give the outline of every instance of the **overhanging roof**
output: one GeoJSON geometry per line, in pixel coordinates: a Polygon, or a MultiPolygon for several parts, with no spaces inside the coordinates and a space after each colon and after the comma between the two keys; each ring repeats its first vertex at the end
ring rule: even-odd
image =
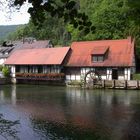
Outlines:
{"type": "Polygon", "coordinates": [[[10,65],[60,65],[63,61],[70,48],[68,47],[62,47],[58,48],[46,48],[30,49],[16,50],[16,51],[12,53],[10,57],[6,60],[5,64],[10,65]]]}

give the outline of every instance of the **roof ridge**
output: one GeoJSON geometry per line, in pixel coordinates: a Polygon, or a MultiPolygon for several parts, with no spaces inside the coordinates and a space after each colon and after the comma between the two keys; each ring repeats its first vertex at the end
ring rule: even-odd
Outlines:
{"type": "Polygon", "coordinates": [[[126,40],[127,41],[129,39],[118,39],[110,40],[112,39],[108,40],[98,40],[86,41],[76,41],[72,42],[72,44],[75,43],[87,43],[96,42],[100,42],[105,41],[106,42],[110,41],[113,42],[111,41],[116,42],[124,40],[125,41],[126,40]]]}

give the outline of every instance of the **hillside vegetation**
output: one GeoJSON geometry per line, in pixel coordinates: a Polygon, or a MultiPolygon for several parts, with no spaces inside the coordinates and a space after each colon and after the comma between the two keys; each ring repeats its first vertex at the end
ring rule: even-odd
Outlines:
{"type": "Polygon", "coordinates": [[[16,29],[21,25],[6,25],[4,26],[0,25],[0,40],[6,39],[9,34],[16,31],[16,29]]]}
{"type": "Polygon", "coordinates": [[[34,26],[32,20],[25,26],[20,28],[15,32],[10,35],[9,34],[9,39],[14,40],[19,39],[23,37],[27,37],[31,36],[36,38],[39,39],[48,39],[52,40],[54,44],[65,45],[69,45],[72,41],[83,40],[94,40],[111,39],[115,39],[126,38],[129,36],[131,36],[135,38],[137,46],[137,53],[140,54],[139,43],[140,45],[140,23],[138,19],[139,19],[139,8],[136,9],[132,7],[128,1],[131,1],[129,0],[89,0],[87,1],[83,0],[79,0],[79,5],[80,9],[79,10],[86,13],[95,28],[95,31],[90,33],[86,35],[84,33],[82,30],[83,26],[83,22],[82,25],[80,22],[80,20],[78,24],[82,26],[74,25],[68,22],[64,22],[64,18],[62,17],[63,18],[51,17],[54,15],[49,15],[49,13],[46,14],[46,17],[39,27],[34,26]],[[74,28],[74,26],[76,27],[78,28],[74,28]]]}

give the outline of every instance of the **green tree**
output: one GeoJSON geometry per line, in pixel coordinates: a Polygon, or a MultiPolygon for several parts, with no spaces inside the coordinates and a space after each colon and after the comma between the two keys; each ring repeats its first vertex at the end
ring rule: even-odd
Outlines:
{"type": "Polygon", "coordinates": [[[10,69],[8,67],[4,66],[2,69],[3,74],[5,77],[9,77],[10,75],[10,69]]]}
{"type": "MultiPolygon", "coordinates": [[[[28,25],[16,32],[14,36],[18,36],[16,38],[20,37],[19,38],[28,36],[32,36],[38,39],[48,39],[53,40],[54,44],[56,44],[69,45],[72,41],[83,40],[95,40],[110,39],[114,39],[127,38],[127,36],[131,36],[135,38],[136,40],[137,46],[139,46],[140,42],[140,37],[139,33],[140,31],[139,12],[139,8],[140,2],[137,0],[133,3],[132,0],[90,0],[87,1],[83,0],[76,1],[73,3],[73,0],[51,0],[46,3],[44,3],[44,7],[47,3],[47,8],[51,8],[46,10],[46,12],[42,15],[45,16],[41,19],[44,21],[40,23],[40,29],[39,27],[34,25],[34,18],[31,19],[28,25]],[[66,16],[69,12],[73,11],[75,9],[77,14],[72,16],[73,17],[66,16]],[[94,32],[89,32],[89,28],[86,28],[88,25],[91,29],[91,25],[92,27],[94,32]],[[67,5],[71,4],[70,3],[74,5],[66,8],[66,10],[63,6],[69,4],[67,5]],[[56,11],[59,13],[53,13],[55,8],[56,11]],[[68,18],[68,22],[65,22],[66,19],[68,18]],[[86,30],[88,34],[85,34],[85,30],[86,30]],[[74,6],[76,6],[76,9],[73,7],[74,6]],[[80,13],[84,13],[85,14],[80,14],[80,13]],[[50,3],[50,7],[48,7],[49,5],[50,3]],[[51,7],[55,7],[54,9],[51,7]],[[57,11],[59,8],[59,12],[57,11]]],[[[40,5],[40,3],[36,3],[33,7],[34,8],[38,5],[40,5]]],[[[139,52],[140,49],[137,49],[137,52],[139,52]]],[[[19,1],[17,3],[21,2],[21,0],[17,0],[19,1]]],[[[33,0],[32,3],[36,1],[34,0],[33,0]]]]}

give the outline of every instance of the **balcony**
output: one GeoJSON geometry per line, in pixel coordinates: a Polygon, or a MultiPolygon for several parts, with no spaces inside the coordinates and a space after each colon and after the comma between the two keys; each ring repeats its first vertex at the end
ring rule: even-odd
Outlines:
{"type": "Polygon", "coordinates": [[[65,74],[63,73],[50,73],[46,74],[40,73],[16,73],[16,79],[23,80],[21,79],[26,80],[32,80],[47,81],[61,81],[65,79],[65,74]]]}

